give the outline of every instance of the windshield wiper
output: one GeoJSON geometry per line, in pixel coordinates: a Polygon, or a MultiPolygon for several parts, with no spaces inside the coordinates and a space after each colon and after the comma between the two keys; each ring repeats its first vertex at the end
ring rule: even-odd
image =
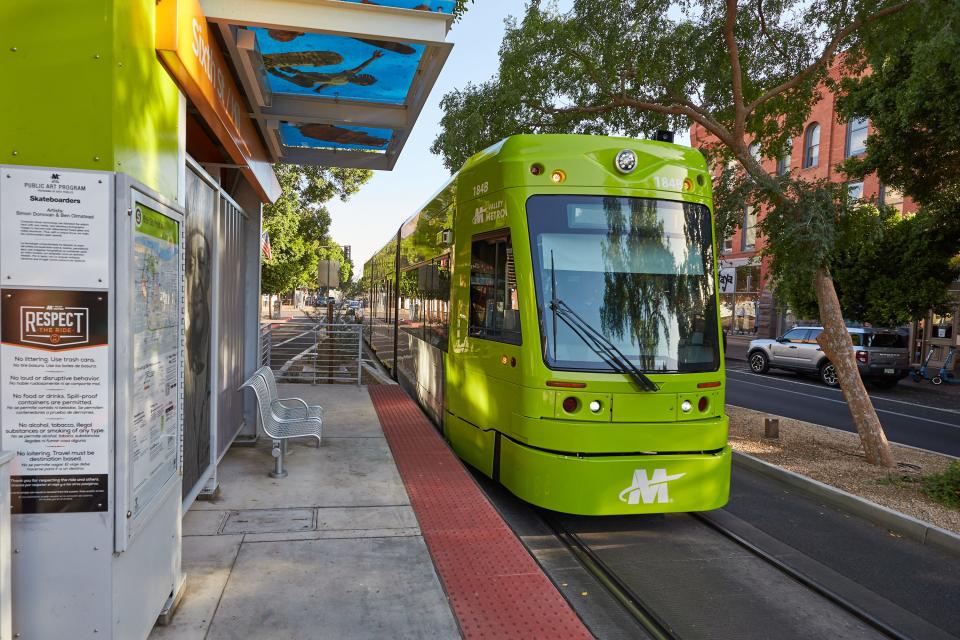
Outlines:
{"type": "Polygon", "coordinates": [[[642,391],[659,391],[659,386],[651,380],[639,369],[605,336],[586,321],[562,300],[558,299],[553,254],[551,250],[551,273],[552,295],[550,306],[553,316],[554,357],[556,357],[557,329],[557,318],[561,320],[614,371],[628,375],[642,391]]]}

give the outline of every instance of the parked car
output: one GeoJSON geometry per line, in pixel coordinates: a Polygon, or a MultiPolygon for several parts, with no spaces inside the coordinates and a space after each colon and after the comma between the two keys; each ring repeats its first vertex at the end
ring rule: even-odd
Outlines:
{"type": "MultiPolygon", "coordinates": [[[[771,368],[775,368],[816,374],[825,385],[836,388],[839,384],[836,369],[823,352],[816,340],[824,328],[817,326],[793,328],[777,339],[759,339],[751,341],[748,348],[748,364],[753,373],[764,374],[771,368]]],[[[853,344],[856,362],[862,378],[881,388],[891,388],[909,374],[908,338],[894,330],[874,328],[848,328],[853,344]]]]}

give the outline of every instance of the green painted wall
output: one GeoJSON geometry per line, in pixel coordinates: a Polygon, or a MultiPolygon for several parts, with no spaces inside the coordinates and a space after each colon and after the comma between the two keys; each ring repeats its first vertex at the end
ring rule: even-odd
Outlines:
{"type": "Polygon", "coordinates": [[[0,87],[0,163],[118,171],[126,173],[171,198],[176,198],[179,165],[177,156],[178,90],[155,55],[155,0],[52,0],[41,4],[31,0],[7,0],[0,5],[0,87]]]}

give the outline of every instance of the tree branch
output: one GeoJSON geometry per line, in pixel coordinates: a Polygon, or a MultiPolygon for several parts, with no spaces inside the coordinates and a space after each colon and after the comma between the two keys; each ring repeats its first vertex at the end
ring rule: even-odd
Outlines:
{"type": "Polygon", "coordinates": [[[738,146],[732,147],[736,149],[743,144],[746,116],[744,105],[741,64],[734,31],[737,14],[737,0],[726,0],[726,18],[724,30],[724,36],[731,65],[734,114],[734,129],[733,134],[738,146]]]}
{"type": "Polygon", "coordinates": [[[680,104],[666,104],[661,102],[645,101],[624,97],[615,97],[604,105],[577,107],[554,108],[544,107],[546,111],[554,114],[587,115],[595,115],[607,113],[621,107],[625,107],[671,115],[684,115],[699,123],[726,145],[731,146],[733,138],[730,132],[722,125],[711,117],[706,117],[697,110],[686,105],[680,104]]]}
{"type": "Polygon", "coordinates": [[[816,60],[788,80],[769,90],[747,105],[745,110],[747,114],[751,113],[763,104],[773,98],[796,87],[819,68],[823,66],[833,57],[841,43],[850,35],[865,26],[882,18],[898,12],[914,4],[914,0],[907,0],[898,4],[887,7],[867,16],[858,19],[836,32],[816,60]]]}

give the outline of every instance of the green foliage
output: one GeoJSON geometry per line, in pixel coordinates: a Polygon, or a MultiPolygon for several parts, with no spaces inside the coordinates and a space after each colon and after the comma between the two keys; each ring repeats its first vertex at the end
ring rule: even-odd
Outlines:
{"type": "MultiPolygon", "coordinates": [[[[562,15],[549,3],[531,0],[520,20],[509,22],[500,53],[499,73],[492,81],[451,92],[443,100],[442,132],[432,146],[451,170],[459,167],[470,155],[511,134],[560,132],[609,133],[636,136],[663,128],[682,128],[694,120],[733,131],[738,123],[733,105],[733,73],[724,37],[726,3],[715,0],[701,2],[660,0],[576,0],[571,11],[562,15]]],[[[761,4],[743,3],[734,25],[743,73],[743,99],[747,105],[759,100],[742,123],[747,139],[758,138],[765,155],[775,156],[782,152],[789,137],[798,135],[817,96],[816,85],[826,72],[822,66],[808,69],[837,29],[892,3],[873,0],[838,3],[827,0],[778,0],[761,4]],[[793,78],[790,88],[770,92],[793,78]]],[[[853,44],[855,33],[842,40],[853,44]]]]}
{"type": "MultiPolygon", "coordinates": [[[[840,117],[869,116],[871,123],[871,134],[868,140],[866,157],[846,163],[848,174],[859,175],[876,171],[883,183],[897,186],[924,206],[937,201],[960,203],[960,112],[956,105],[960,94],[960,0],[928,0],[912,7],[900,16],[896,28],[873,30],[865,39],[863,48],[854,52],[847,61],[852,72],[859,72],[867,63],[872,68],[870,74],[845,79],[841,84],[842,95],[837,104],[840,117]]],[[[952,214],[960,215],[960,206],[952,214]]]]}
{"type": "Polygon", "coordinates": [[[950,261],[960,246],[960,218],[933,205],[913,216],[901,216],[893,209],[847,198],[845,184],[797,180],[787,176],[770,178],[777,186],[759,189],[741,170],[726,169],[715,182],[715,211],[718,237],[729,237],[741,222],[747,204],[769,211],[757,226],[766,243],[761,253],[769,259],[769,274],[776,293],[798,316],[812,318],[818,316],[818,306],[812,286],[813,271],[821,264],[829,269],[846,319],[881,326],[898,326],[925,315],[929,309],[942,307],[947,301],[949,284],[960,274],[960,261],[950,261]]]}
{"type": "Polygon", "coordinates": [[[922,488],[924,493],[937,502],[954,509],[960,509],[960,462],[952,462],[946,471],[940,474],[934,474],[923,477],[922,488]]]}
{"type": "Polygon", "coordinates": [[[467,10],[467,5],[472,4],[473,0],[456,0],[454,8],[454,12],[455,20],[459,20],[467,10]]]}
{"type": "Polygon", "coordinates": [[[727,1],[575,0],[572,10],[562,14],[549,2],[530,0],[520,19],[509,22],[500,53],[499,74],[490,81],[451,92],[443,98],[442,130],[431,147],[453,171],[474,153],[509,135],[520,133],[598,133],[636,136],[666,127],[677,129],[698,122],[717,140],[702,149],[714,166],[726,167],[713,184],[717,238],[730,237],[742,223],[747,204],[766,211],[758,229],[778,296],[807,318],[819,315],[813,288],[813,272],[824,267],[833,277],[847,319],[882,324],[900,324],[943,302],[956,269],[949,266],[950,248],[960,245],[960,207],[938,206],[914,218],[902,219],[872,205],[849,201],[844,185],[767,175],[749,154],[748,142],[758,143],[762,157],[781,157],[793,139],[798,140],[836,52],[845,51],[851,66],[867,58],[880,71],[856,84],[847,82],[847,115],[869,115],[880,130],[890,130],[887,165],[873,159],[858,170],[878,170],[887,183],[910,185],[893,180],[909,158],[918,177],[931,162],[940,162],[932,192],[945,193],[957,186],[960,140],[960,111],[954,108],[960,93],[960,38],[956,37],[960,0],[936,0],[917,6],[892,0],[738,2],[736,14],[729,17],[727,1]],[[730,17],[737,50],[739,87],[725,30],[730,17]],[[922,20],[928,39],[913,46],[914,30],[922,20]],[[916,146],[902,143],[923,129],[916,146]],[[938,126],[950,122],[949,135],[938,126]],[[937,41],[950,33],[949,43],[937,41]]]}
{"type": "Polygon", "coordinates": [[[352,275],[352,264],[344,259],[342,249],[329,238],[330,215],[324,204],[336,197],[345,200],[357,191],[373,174],[366,170],[300,166],[279,164],[274,167],[282,189],[282,196],[274,203],[264,207],[263,228],[269,233],[273,255],[271,260],[262,262],[261,289],[264,294],[278,294],[315,283],[318,261],[322,258],[339,260],[341,264],[341,280],[348,280],[352,275]]]}

